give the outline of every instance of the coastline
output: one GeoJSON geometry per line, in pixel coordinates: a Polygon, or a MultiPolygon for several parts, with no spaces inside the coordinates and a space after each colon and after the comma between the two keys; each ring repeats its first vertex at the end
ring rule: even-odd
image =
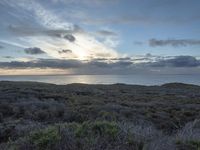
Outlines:
{"type": "Polygon", "coordinates": [[[147,86],[156,85],[162,85],[168,83],[172,83],[176,82],[180,83],[191,84],[200,85],[200,76],[196,75],[146,75],[63,75],[55,76],[44,75],[40,76],[0,76],[0,81],[24,81],[41,82],[54,84],[63,85],[75,83],[92,84],[106,84],[106,85],[118,83],[134,85],[149,85],[147,86]]]}

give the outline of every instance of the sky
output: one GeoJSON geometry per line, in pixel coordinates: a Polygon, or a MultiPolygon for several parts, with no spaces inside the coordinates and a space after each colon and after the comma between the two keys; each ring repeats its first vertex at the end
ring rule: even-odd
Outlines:
{"type": "Polygon", "coordinates": [[[53,74],[150,74],[200,74],[200,0],[0,0],[0,75],[18,75],[53,74]]]}

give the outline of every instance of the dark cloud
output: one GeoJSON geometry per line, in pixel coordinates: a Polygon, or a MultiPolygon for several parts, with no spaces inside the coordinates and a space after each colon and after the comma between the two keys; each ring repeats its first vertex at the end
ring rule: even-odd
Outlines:
{"type": "Polygon", "coordinates": [[[133,64],[133,62],[129,61],[118,61],[114,63],[113,62],[112,67],[119,68],[128,68],[132,66],[133,64]]]}
{"type": "Polygon", "coordinates": [[[11,56],[3,56],[3,58],[10,59],[14,57],[11,56]]]}
{"type": "Polygon", "coordinates": [[[100,68],[104,68],[117,69],[124,68],[124,69],[132,65],[133,63],[129,61],[124,61],[110,62],[100,61],[94,60],[92,61],[88,63],[87,62],[87,66],[95,67],[100,68]]]}
{"type": "Polygon", "coordinates": [[[152,54],[150,53],[148,53],[144,56],[148,57],[152,57],[152,54]]]}
{"type": "Polygon", "coordinates": [[[197,60],[195,57],[191,56],[178,56],[176,57],[171,59],[161,60],[156,61],[158,62],[149,63],[150,66],[155,67],[196,67],[200,66],[200,60],[197,60]]]}
{"type": "Polygon", "coordinates": [[[72,53],[72,50],[66,49],[64,50],[62,50],[57,53],[61,54],[65,53],[63,54],[72,53]]]}
{"type": "Polygon", "coordinates": [[[4,47],[0,45],[0,49],[3,49],[4,47]]]}
{"type": "Polygon", "coordinates": [[[124,61],[130,61],[132,59],[129,57],[123,57],[121,58],[111,58],[111,60],[124,61]]]}
{"type": "Polygon", "coordinates": [[[92,67],[99,68],[125,68],[133,64],[132,62],[128,61],[124,61],[110,62],[110,63],[103,61],[99,61],[95,60],[88,62],[84,62],[77,60],[70,60],[52,59],[40,59],[36,60],[27,62],[18,61],[6,62],[0,62],[0,67],[5,68],[58,68],[62,69],[75,68],[88,68],[92,67]]]}
{"type": "Polygon", "coordinates": [[[97,31],[97,34],[103,36],[117,36],[118,34],[112,31],[108,30],[101,30],[97,31]]]}
{"type": "Polygon", "coordinates": [[[5,68],[60,68],[60,69],[75,68],[79,67],[83,64],[80,61],[76,60],[68,60],[52,59],[40,59],[36,60],[27,62],[20,61],[4,62],[0,62],[0,67],[5,68]]]}
{"type": "Polygon", "coordinates": [[[24,49],[24,52],[27,54],[34,55],[41,54],[45,54],[45,52],[39,48],[35,47],[31,48],[28,48],[24,49]]]}
{"type": "Polygon", "coordinates": [[[64,36],[64,39],[68,40],[69,42],[73,42],[77,39],[71,34],[68,34],[64,36]]]}
{"type": "Polygon", "coordinates": [[[192,74],[192,72],[200,73],[200,71],[198,71],[197,67],[200,67],[200,60],[198,60],[194,57],[190,56],[179,56],[169,59],[164,58],[156,61],[156,62],[139,63],[135,63],[131,60],[128,59],[115,61],[105,60],[100,60],[96,59],[91,61],[87,61],[59,59],[40,59],[32,61],[26,62],[18,61],[4,62],[0,62],[0,68],[13,69],[37,68],[41,68],[43,69],[47,68],[58,69],[73,69],[74,74],[130,74],[151,73],[166,73],[164,74],[188,73],[188,70],[190,70],[192,74]]]}
{"type": "Polygon", "coordinates": [[[149,41],[149,45],[153,47],[160,46],[171,46],[176,47],[185,46],[196,45],[200,45],[200,40],[188,39],[172,39],[162,40],[154,39],[150,39],[149,41]]]}

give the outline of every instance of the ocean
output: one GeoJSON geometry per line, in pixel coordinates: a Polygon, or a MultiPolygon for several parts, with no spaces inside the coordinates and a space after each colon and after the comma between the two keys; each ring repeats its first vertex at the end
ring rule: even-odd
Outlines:
{"type": "Polygon", "coordinates": [[[166,83],[177,82],[191,84],[200,85],[200,75],[50,75],[34,76],[30,75],[26,76],[22,75],[24,76],[0,76],[0,81],[32,81],[49,83],[60,84],[82,83],[89,84],[112,84],[121,83],[128,84],[147,85],[161,85],[166,83]]]}

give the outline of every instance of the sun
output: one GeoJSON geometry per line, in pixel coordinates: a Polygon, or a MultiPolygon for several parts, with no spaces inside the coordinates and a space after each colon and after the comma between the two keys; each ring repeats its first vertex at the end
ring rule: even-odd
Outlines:
{"type": "Polygon", "coordinates": [[[90,54],[86,51],[84,50],[79,50],[76,54],[78,59],[80,60],[84,60],[89,58],[90,54]]]}

